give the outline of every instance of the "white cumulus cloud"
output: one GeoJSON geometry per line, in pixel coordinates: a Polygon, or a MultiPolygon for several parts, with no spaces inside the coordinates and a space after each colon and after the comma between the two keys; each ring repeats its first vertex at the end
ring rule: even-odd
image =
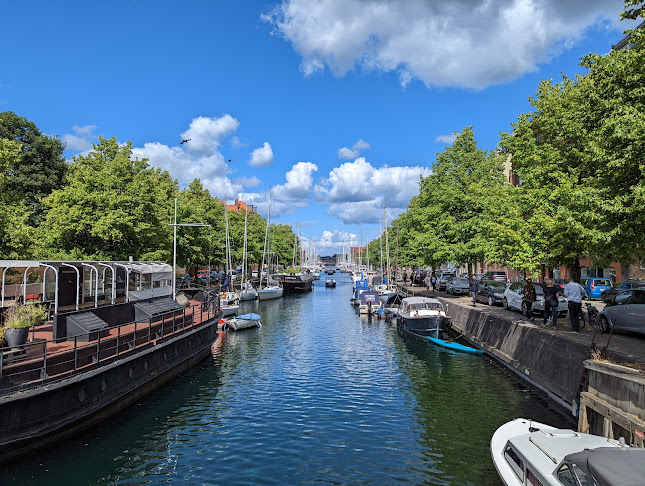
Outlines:
{"type": "Polygon", "coordinates": [[[324,230],[321,238],[315,237],[311,238],[303,237],[303,246],[306,250],[311,242],[315,245],[316,253],[323,256],[328,255],[332,255],[336,253],[341,253],[343,246],[348,250],[349,247],[354,246],[358,246],[359,242],[358,235],[345,231],[335,229],[332,231],[328,230],[324,230]]]}
{"type": "Polygon", "coordinates": [[[251,154],[251,157],[249,161],[249,165],[256,167],[262,167],[273,164],[274,157],[271,145],[265,141],[262,147],[254,149],[251,154]]]}
{"type": "Polygon", "coordinates": [[[186,150],[200,154],[210,154],[218,150],[221,145],[221,141],[236,131],[240,123],[228,113],[219,118],[201,116],[193,119],[188,129],[181,134],[182,140],[190,140],[185,145],[186,150]]]}
{"type": "Polygon", "coordinates": [[[430,168],[418,166],[374,167],[362,157],[352,162],[346,162],[335,168],[330,172],[327,178],[315,187],[315,192],[319,200],[330,204],[328,212],[334,215],[345,223],[378,223],[379,219],[383,214],[383,205],[387,206],[392,213],[400,213],[407,205],[412,197],[418,194],[420,176],[428,176],[431,172],[430,168]]]}
{"type": "Polygon", "coordinates": [[[446,135],[441,135],[437,136],[434,140],[434,142],[438,142],[443,143],[447,145],[452,145],[456,139],[456,135],[454,134],[444,134],[446,135]]]}
{"type": "MultiPolygon", "coordinates": [[[[308,207],[311,197],[312,190],[314,186],[314,179],[313,174],[319,169],[314,163],[301,161],[293,165],[291,169],[285,174],[285,183],[273,187],[271,191],[271,215],[272,219],[288,214],[292,214],[299,208],[308,207]]],[[[268,208],[269,196],[268,192],[257,193],[247,192],[239,195],[241,199],[258,207],[258,212],[265,218],[268,213],[268,208]]]]}
{"type": "Polygon", "coordinates": [[[396,72],[404,85],[417,78],[427,86],[451,86],[478,89],[512,80],[528,72],[535,72],[539,63],[547,62],[582,38],[587,28],[602,21],[616,22],[623,6],[620,0],[405,0],[284,0],[261,18],[273,26],[276,32],[292,44],[293,48],[301,57],[301,70],[306,76],[328,68],[336,76],[341,76],[358,67],[366,71],[396,72]]]}
{"type": "Polygon", "coordinates": [[[95,125],[86,125],[82,126],[74,125],[72,128],[74,132],[73,134],[66,134],[62,136],[61,140],[66,146],[66,150],[81,152],[84,156],[91,151],[93,147],[93,142],[96,141],[96,137],[92,132],[98,127],[95,125]]]}
{"type": "Polygon", "coordinates": [[[361,139],[355,143],[351,149],[346,147],[341,147],[343,148],[338,149],[338,157],[344,159],[351,159],[356,158],[360,155],[360,151],[364,149],[370,149],[370,144],[361,139]]]}
{"type": "Polygon", "coordinates": [[[226,114],[219,118],[200,117],[193,119],[188,129],[181,134],[182,138],[191,140],[180,146],[170,146],[157,142],[145,143],[143,147],[133,147],[132,152],[133,157],[149,159],[149,164],[168,171],[172,177],[178,180],[180,187],[184,187],[198,177],[204,186],[211,194],[219,199],[229,199],[234,198],[247,187],[256,187],[261,181],[256,177],[242,177],[232,180],[231,177],[234,173],[234,166],[229,165],[219,149],[223,140],[234,133],[239,126],[239,122],[230,115],[226,114]]]}

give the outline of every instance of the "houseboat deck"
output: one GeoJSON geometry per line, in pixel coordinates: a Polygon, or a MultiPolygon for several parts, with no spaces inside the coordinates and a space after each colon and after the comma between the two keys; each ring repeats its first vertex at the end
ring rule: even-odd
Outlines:
{"type": "Polygon", "coordinates": [[[191,299],[185,307],[170,311],[146,320],[139,320],[106,328],[95,332],[55,340],[52,322],[31,328],[29,334],[30,338],[27,344],[18,348],[0,348],[0,397],[35,386],[89,370],[109,360],[113,360],[122,355],[131,353],[148,346],[154,346],[160,341],[188,332],[217,317],[220,309],[207,308],[206,304],[191,299]]]}

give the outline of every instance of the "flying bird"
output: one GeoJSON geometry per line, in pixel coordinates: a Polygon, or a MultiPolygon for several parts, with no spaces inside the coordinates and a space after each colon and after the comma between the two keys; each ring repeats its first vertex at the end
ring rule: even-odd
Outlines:
{"type": "Polygon", "coordinates": [[[185,139],[178,145],[181,145],[188,142],[192,140],[193,139],[185,139]]]}

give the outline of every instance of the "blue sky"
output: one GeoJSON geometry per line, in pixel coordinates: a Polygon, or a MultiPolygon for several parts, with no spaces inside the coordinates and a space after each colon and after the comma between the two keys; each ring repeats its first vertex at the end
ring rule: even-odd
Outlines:
{"type": "Polygon", "coordinates": [[[611,0],[363,0],[205,1],[181,2],[136,0],[107,2],[0,1],[0,55],[0,111],[12,111],[33,121],[40,129],[67,142],[67,158],[88,151],[99,136],[133,142],[134,153],[167,170],[184,186],[198,176],[213,195],[231,201],[236,197],[259,206],[261,214],[266,214],[268,187],[272,186],[272,220],[289,224],[301,223],[303,236],[317,239],[321,254],[338,252],[343,241],[376,238],[384,200],[390,216],[400,213],[418,190],[418,176],[429,174],[437,153],[442,151],[453,133],[471,125],[481,148],[494,150],[501,132],[508,131],[519,114],[530,110],[528,100],[541,80],[579,73],[578,60],[588,52],[607,53],[629,25],[617,21],[623,2],[611,0]],[[192,142],[178,145],[186,137],[192,142]]]}

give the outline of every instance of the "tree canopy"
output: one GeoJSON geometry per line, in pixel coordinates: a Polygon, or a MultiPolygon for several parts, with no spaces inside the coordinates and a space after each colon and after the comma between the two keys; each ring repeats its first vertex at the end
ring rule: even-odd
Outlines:
{"type": "Polygon", "coordinates": [[[5,169],[7,178],[4,189],[12,194],[14,198],[23,199],[29,211],[28,217],[30,224],[39,224],[44,208],[42,200],[54,190],[62,187],[67,167],[63,154],[64,144],[56,137],[48,136],[42,133],[34,123],[11,112],[2,112],[0,116],[0,139],[12,140],[18,143],[20,148],[20,154],[19,158],[14,157],[5,161],[5,169]]]}

